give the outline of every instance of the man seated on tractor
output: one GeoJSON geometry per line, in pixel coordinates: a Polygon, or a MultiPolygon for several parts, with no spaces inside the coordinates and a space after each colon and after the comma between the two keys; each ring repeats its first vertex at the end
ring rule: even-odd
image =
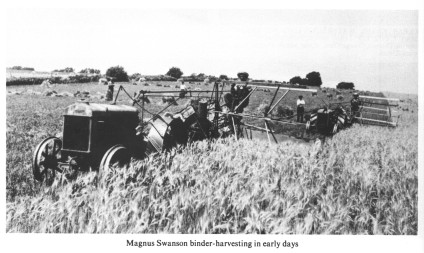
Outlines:
{"type": "Polygon", "coordinates": [[[233,112],[234,110],[237,106],[240,101],[239,97],[240,93],[240,88],[234,83],[231,84],[230,94],[225,94],[224,97],[225,102],[230,111],[233,112]]]}
{"type": "Polygon", "coordinates": [[[359,116],[359,110],[361,103],[361,101],[359,99],[359,94],[355,92],[353,95],[353,97],[351,101],[351,112],[352,116],[357,117],[355,116],[359,116]]]}
{"type": "Polygon", "coordinates": [[[251,89],[245,84],[243,85],[237,86],[236,95],[236,106],[237,108],[238,104],[242,102],[238,108],[236,112],[237,113],[242,113],[245,107],[246,108],[248,106],[249,102],[249,98],[245,98],[249,95],[251,89]]]}
{"type": "Polygon", "coordinates": [[[224,100],[227,106],[231,112],[234,112],[235,108],[237,108],[236,113],[242,113],[245,107],[247,107],[249,103],[249,98],[246,98],[250,92],[251,89],[245,85],[241,86],[234,83],[231,86],[231,92],[224,95],[224,100]],[[242,102],[243,102],[240,106],[238,105],[242,102]]]}
{"type": "Polygon", "coordinates": [[[232,98],[227,101],[226,101],[228,108],[229,106],[230,111],[233,111],[237,103],[237,99],[236,84],[232,82],[230,92],[231,96],[227,96],[228,98],[230,97],[232,98]]]}

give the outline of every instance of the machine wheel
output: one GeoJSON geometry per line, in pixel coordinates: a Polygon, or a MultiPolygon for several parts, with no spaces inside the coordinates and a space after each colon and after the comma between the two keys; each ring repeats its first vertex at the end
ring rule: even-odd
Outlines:
{"type": "Polygon", "coordinates": [[[306,125],[306,130],[309,131],[310,129],[310,125],[311,123],[309,119],[308,122],[307,120],[305,127],[306,125]]]}
{"type": "Polygon", "coordinates": [[[103,177],[104,177],[113,171],[114,166],[118,167],[119,168],[125,168],[129,165],[131,158],[131,157],[128,150],[125,146],[121,145],[116,145],[112,147],[104,154],[99,167],[99,174],[103,177]]]}
{"type": "Polygon", "coordinates": [[[58,161],[60,160],[60,152],[62,148],[62,142],[59,138],[55,137],[49,137],[39,143],[35,150],[33,157],[33,161],[32,166],[34,178],[38,181],[45,182],[48,187],[54,182],[55,176],[56,171],[62,172],[58,165],[58,161]]]}
{"type": "Polygon", "coordinates": [[[335,123],[332,131],[332,135],[333,134],[337,133],[338,129],[338,125],[336,122],[336,125],[335,123]]]}

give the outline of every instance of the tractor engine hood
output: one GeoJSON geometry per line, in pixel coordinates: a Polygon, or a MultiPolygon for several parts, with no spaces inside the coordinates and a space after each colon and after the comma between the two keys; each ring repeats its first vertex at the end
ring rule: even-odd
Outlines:
{"type": "Polygon", "coordinates": [[[138,110],[134,107],[126,105],[117,105],[103,104],[84,102],[78,102],[71,105],[66,108],[64,115],[75,116],[99,117],[118,115],[132,115],[130,114],[138,115],[138,110]]]}

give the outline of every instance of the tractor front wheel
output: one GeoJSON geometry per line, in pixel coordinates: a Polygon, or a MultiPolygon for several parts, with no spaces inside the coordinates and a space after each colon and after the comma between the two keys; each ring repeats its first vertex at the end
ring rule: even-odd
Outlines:
{"type": "Polygon", "coordinates": [[[62,172],[63,171],[59,168],[58,161],[60,161],[60,152],[62,148],[62,142],[59,138],[55,137],[49,137],[39,143],[34,152],[32,166],[33,173],[34,177],[37,181],[44,182],[48,186],[52,185],[54,181],[56,171],[62,172]]]}

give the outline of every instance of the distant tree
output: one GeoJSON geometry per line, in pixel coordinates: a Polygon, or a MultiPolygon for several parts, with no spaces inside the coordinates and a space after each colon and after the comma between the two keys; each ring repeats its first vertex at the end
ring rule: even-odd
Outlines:
{"type": "Polygon", "coordinates": [[[214,82],[218,80],[218,78],[212,75],[211,75],[206,78],[208,78],[210,82],[214,82]]]}
{"type": "Polygon", "coordinates": [[[126,82],[129,80],[127,72],[126,72],[122,66],[113,66],[115,67],[110,67],[106,72],[106,76],[113,78],[114,78],[115,81],[120,82],[126,82]]]}
{"type": "Polygon", "coordinates": [[[135,79],[139,79],[141,76],[141,74],[139,73],[135,73],[133,74],[128,78],[135,80],[135,79]]]}
{"type": "Polygon", "coordinates": [[[178,79],[179,78],[183,75],[183,72],[177,67],[174,67],[170,68],[168,72],[165,74],[167,75],[178,79]]]}
{"type": "Polygon", "coordinates": [[[22,70],[34,71],[35,69],[31,67],[23,67],[22,70]]]}
{"type": "Polygon", "coordinates": [[[100,70],[96,69],[88,68],[84,68],[86,69],[82,69],[79,73],[86,74],[100,74],[100,70]]]}
{"type": "Polygon", "coordinates": [[[74,71],[74,69],[70,67],[68,67],[64,69],[64,72],[69,73],[75,72],[74,71]]]}
{"type": "Polygon", "coordinates": [[[197,81],[198,80],[197,75],[196,73],[192,73],[189,77],[188,79],[192,81],[197,81]]]}
{"type": "Polygon", "coordinates": [[[242,81],[248,81],[249,75],[247,72],[239,72],[237,75],[241,82],[242,81]]]}
{"type": "Polygon", "coordinates": [[[341,82],[337,84],[336,88],[339,89],[349,89],[353,90],[354,88],[354,83],[350,82],[341,82]]]}
{"type": "Polygon", "coordinates": [[[74,69],[70,67],[68,67],[66,68],[57,70],[53,70],[53,72],[57,72],[70,73],[74,72],[74,69]]]}
{"type": "Polygon", "coordinates": [[[314,72],[316,71],[312,72],[311,72],[306,75],[307,81],[307,85],[312,86],[321,86],[322,84],[322,82],[321,77],[319,72],[314,72]]]}
{"type": "Polygon", "coordinates": [[[292,84],[299,84],[299,85],[303,83],[303,81],[301,77],[300,76],[296,76],[292,78],[288,81],[292,84]]]}
{"type": "Polygon", "coordinates": [[[206,75],[203,73],[199,73],[197,76],[198,79],[202,80],[206,79],[206,75]]]}
{"type": "Polygon", "coordinates": [[[15,66],[14,66],[10,69],[19,70],[23,70],[34,71],[34,68],[29,67],[15,66]]]}
{"type": "Polygon", "coordinates": [[[229,80],[228,76],[227,75],[223,75],[223,74],[219,76],[219,79],[222,80],[229,80]]]}

